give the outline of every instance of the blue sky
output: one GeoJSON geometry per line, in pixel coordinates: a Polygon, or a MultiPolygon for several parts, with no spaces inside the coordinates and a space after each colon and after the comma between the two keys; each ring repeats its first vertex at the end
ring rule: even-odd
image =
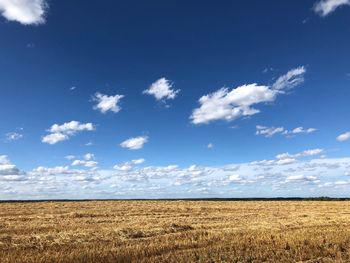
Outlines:
{"type": "Polygon", "coordinates": [[[219,197],[330,196],[349,196],[350,176],[350,127],[349,123],[350,103],[350,27],[350,0],[265,1],[190,1],[184,4],[177,1],[90,1],[0,0],[0,161],[0,199],[79,198],[142,198],[219,197]]]}

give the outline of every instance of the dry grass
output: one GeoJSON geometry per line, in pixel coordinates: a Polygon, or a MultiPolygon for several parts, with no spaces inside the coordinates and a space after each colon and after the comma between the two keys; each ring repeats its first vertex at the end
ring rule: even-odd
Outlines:
{"type": "Polygon", "coordinates": [[[0,262],[24,262],[28,263],[53,262],[256,262],[350,262],[350,202],[319,202],[315,201],[295,202],[261,202],[159,201],[93,201],[87,202],[0,203],[0,262]]]}

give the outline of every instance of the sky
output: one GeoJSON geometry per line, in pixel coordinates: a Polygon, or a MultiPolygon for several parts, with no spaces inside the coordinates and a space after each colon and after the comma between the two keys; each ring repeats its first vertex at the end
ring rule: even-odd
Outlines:
{"type": "Polygon", "coordinates": [[[350,0],[322,0],[180,1],[171,0],[134,1],[0,0],[0,199],[57,199],[253,197],[312,197],[317,196],[348,197],[350,193],[350,26],[350,0]]]}

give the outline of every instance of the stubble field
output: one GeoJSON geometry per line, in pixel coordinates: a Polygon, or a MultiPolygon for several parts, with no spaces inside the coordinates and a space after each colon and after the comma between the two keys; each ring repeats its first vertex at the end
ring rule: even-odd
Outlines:
{"type": "Polygon", "coordinates": [[[294,201],[134,201],[88,201],[86,202],[45,202],[23,203],[0,203],[0,262],[24,262],[28,263],[53,262],[255,262],[350,262],[350,202],[294,201]]]}

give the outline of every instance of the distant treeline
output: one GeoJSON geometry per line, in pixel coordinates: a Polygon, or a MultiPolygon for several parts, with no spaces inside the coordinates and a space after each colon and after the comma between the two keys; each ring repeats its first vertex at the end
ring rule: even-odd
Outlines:
{"type": "Polygon", "coordinates": [[[336,198],[324,196],[319,197],[308,197],[304,198],[300,197],[286,197],[264,198],[176,198],[172,198],[166,199],[168,198],[154,199],[52,199],[30,200],[0,200],[0,203],[19,202],[75,202],[98,201],[219,201],[217,202],[224,201],[350,201],[350,197],[344,198],[336,198]]]}

